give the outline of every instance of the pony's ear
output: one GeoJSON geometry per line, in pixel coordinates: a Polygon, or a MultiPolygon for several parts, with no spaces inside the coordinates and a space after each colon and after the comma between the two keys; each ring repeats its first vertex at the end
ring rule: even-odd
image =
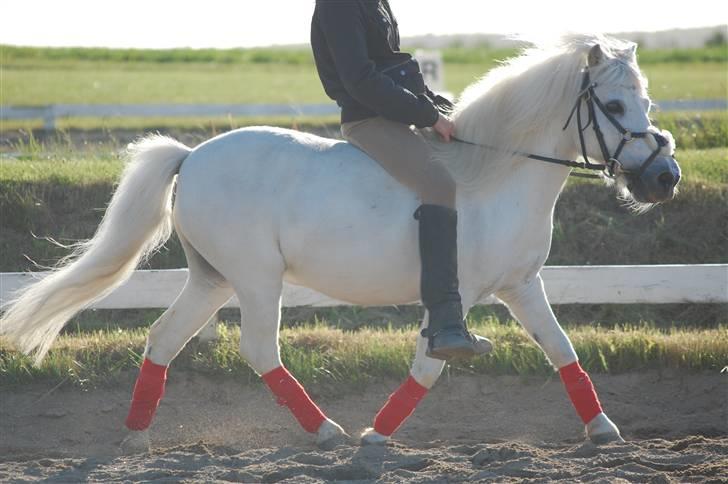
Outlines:
{"type": "Polygon", "coordinates": [[[600,44],[595,44],[589,51],[587,61],[587,65],[590,67],[594,67],[600,64],[603,60],[604,54],[601,48],[600,44]]]}
{"type": "Polygon", "coordinates": [[[636,61],[636,52],[638,47],[638,43],[632,43],[625,49],[624,54],[625,58],[629,60],[630,61],[636,61]]]}

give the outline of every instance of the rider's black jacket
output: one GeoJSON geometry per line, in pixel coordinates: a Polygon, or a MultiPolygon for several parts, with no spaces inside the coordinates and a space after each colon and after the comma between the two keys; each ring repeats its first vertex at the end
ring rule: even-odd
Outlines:
{"type": "Polygon", "coordinates": [[[425,85],[417,62],[408,54],[399,51],[400,40],[397,23],[386,0],[317,0],[311,26],[311,43],[318,73],[326,93],[341,107],[341,123],[360,120],[379,115],[391,120],[423,127],[433,126],[438,118],[438,111],[432,101],[435,97],[425,85]]]}

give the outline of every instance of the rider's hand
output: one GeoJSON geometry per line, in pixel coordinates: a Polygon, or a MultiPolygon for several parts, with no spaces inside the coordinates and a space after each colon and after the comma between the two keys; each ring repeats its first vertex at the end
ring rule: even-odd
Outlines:
{"type": "Polygon", "coordinates": [[[455,126],[453,122],[447,117],[442,114],[440,114],[433,128],[440,136],[444,142],[450,142],[455,130],[455,126]]]}

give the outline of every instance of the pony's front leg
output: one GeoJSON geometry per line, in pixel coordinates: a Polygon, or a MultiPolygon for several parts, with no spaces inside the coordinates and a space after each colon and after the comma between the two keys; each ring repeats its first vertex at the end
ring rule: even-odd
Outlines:
{"type": "Polygon", "coordinates": [[[542,349],[552,364],[558,371],[567,392],[578,414],[585,425],[585,431],[590,440],[597,444],[613,441],[622,441],[618,428],[604,413],[593,385],[588,375],[580,366],[577,355],[569,339],[557,321],[548,302],[540,275],[522,286],[498,292],[497,296],[504,301],[513,315],[527,331],[529,335],[542,349]]]}
{"type": "MultiPolygon", "coordinates": [[[[373,427],[365,429],[361,436],[361,444],[366,445],[379,445],[386,444],[392,435],[414,411],[418,404],[437,380],[443,369],[445,362],[438,359],[433,359],[426,356],[427,338],[418,335],[415,358],[407,380],[395,391],[390,395],[387,401],[377,414],[374,420],[373,427]]],[[[426,312],[422,325],[423,329],[427,327],[429,316],[426,312]]]]}

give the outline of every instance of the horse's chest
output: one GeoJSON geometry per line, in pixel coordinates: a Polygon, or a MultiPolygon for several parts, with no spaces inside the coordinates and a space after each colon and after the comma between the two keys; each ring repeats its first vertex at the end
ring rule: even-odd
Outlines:
{"type": "Polygon", "coordinates": [[[481,217],[478,222],[462,226],[461,230],[463,241],[460,272],[462,284],[476,286],[475,292],[492,293],[504,287],[509,287],[530,280],[542,267],[549,253],[551,238],[551,217],[536,217],[529,213],[522,214],[514,213],[509,216],[493,212],[490,217],[481,217]]]}

